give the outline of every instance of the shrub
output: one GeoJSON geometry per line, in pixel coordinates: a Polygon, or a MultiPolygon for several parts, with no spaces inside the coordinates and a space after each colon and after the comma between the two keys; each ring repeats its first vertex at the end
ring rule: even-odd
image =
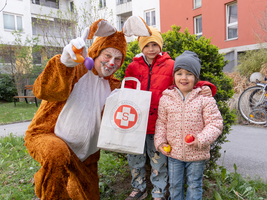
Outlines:
{"type": "Polygon", "coordinates": [[[10,75],[4,74],[0,74],[0,99],[2,99],[10,102],[13,101],[13,96],[17,95],[17,92],[14,80],[10,75]]]}
{"type": "Polygon", "coordinates": [[[261,46],[260,49],[256,50],[247,51],[239,56],[239,63],[240,63],[237,67],[237,71],[241,73],[239,74],[246,76],[246,77],[250,77],[251,74],[255,72],[260,72],[261,69],[263,64],[267,63],[267,58],[266,53],[267,55],[267,49],[266,49],[261,46]]]}
{"type": "MultiPolygon", "coordinates": [[[[223,143],[227,142],[226,135],[229,134],[230,128],[235,121],[236,117],[233,110],[231,112],[227,104],[227,100],[231,98],[234,93],[232,79],[227,76],[222,72],[223,68],[227,63],[224,59],[223,55],[219,54],[218,48],[210,43],[210,39],[206,39],[202,36],[198,41],[195,35],[190,35],[187,29],[184,33],[180,33],[180,27],[172,26],[172,31],[162,34],[163,40],[164,40],[163,51],[168,52],[170,56],[174,59],[181,54],[186,50],[192,51],[198,54],[199,58],[202,60],[202,65],[200,79],[208,81],[214,84],[217,88],[217,92],[215,96],[216,101],[224,121],[224,125],[223,132],[217,140],[211,146],[211,156],[210,160],[206,164],[206,170],[211,170],[217,167],[216,162],[220,156],[219,150],[220,150],[223,143]]],[[[119,79],[123,79],[125,70],[127,66],[132,60],[135,53],[140,51],[138,47],[138,42],[134,41],[128,45],[127,54],[124,65],[120,69],[116,74],[119,79]]]]}

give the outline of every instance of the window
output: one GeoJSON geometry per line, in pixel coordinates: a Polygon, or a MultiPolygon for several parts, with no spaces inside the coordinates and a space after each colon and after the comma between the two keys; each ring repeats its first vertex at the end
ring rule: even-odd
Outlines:
{"type": "Polygon", "coordinates": [[[59,9],[59,0],[32,0],[32,2],[33,4],[42,5],[42,6],[54,8],[59,9]]]}
{"type": "Polygon", "coordinates": [[[41,51],[36,51],[38,52],[33,52],[32,54],[33,60],[33,64],[37,65],[42,63],[42,55],[41,51]]]}
{"type": "MultiPolygon", "coordinates": [[[[45,0],[42,5],[54,8],[59,9],[59,0],[45,0]]],[[[41,0],[41,4],[42,2],[42,0],[41,0]]]]}
{"type": "Polygon", "coordinates": [[[38,0],[32,0],[33,5],[34,4],[36,4],[40,5],[40,1],[38,0]]]}
{"type": "Polygon", "coordinates": [[[127,19],[131,16],[127,16],[117,15],[117,29],[121,31],[124,25],[125,21],[127,21],[127,19]]]}
{"type": "Polygon", "coordinates": [[[126,3],[133,1],[131,0],[117,0],[116,3],[116,5],[120,5],[126,3]]]}
{"type": "Polygon", "coordinates": [[[73,12],[74,12],[74,2],[72,0],[70,3],[70,11],[73,12]]]}
{"type": "Polygon", "coordinates": [[[4,12],[3,16],[4,24],[4,29],[15,30],[23,30],[22,21],[22,16],[15,15],[11,14],[5,14],[4,12]]]}
{"type": "Polygon", "coordinates": [[[194,0],[194,9],[201,7],[202,3],[201,0],[194,0]]]}
{"type": "Polygon", "coordinates": [[[10,46],[6,46],[5,48],[1,48],[0,51],[0,63],[2,63],[9,64],[13,62],[15,57],[15,54],[13,50],[10,50],[13,48],[10,46]]]}
{"type": "Polygon", "coordinates": [[[99,0],[99,8],[103,8],[106,7],[106,0],[99,0]]]}
{"type": "Polygon", "coordinates": [[[197,16],[199,17],[195,17],[194,20],[194,26],[195,34],[197,35],[197,39],[199,39],[202,35],[202,16],[197,16]]]}
{"type": "Polygon", "coordinates": [[[63,35],[64,39],[65,37],[70,38],[71,36],[72,24],[68,21],[62,20],[58,18],[54,18],[54,20],[53,21],[47,20],[42,19],[32,18],[32,31],[33,35],[49,36],[55,38],[61,38],[63,35]]]}
{"type": "Polygon", "coordinates": [[[145,12],[145,20],[148,26],[155,26],[156,24],[156,19],[155,10],[153,10],[145,12]]]}
{"type": "Polygon", "coordinates": [[[227,21],[227,39],[234,39],[238,38],[238,27],[237,10],[237,2],[230,4],[227,5],[227,15],[226,13],[227,19],[226,19],[227,21]]]}

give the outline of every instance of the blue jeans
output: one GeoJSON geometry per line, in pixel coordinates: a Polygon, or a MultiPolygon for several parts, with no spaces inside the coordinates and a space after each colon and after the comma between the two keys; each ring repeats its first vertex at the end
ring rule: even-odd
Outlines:
{"type": "Polygon", "coordinates": [[[187,183],[188,187],[187,188],[186,196],[186,200],[201,200],[203,191],[202,188],[202,183],[203,173],[205,165],[205,160],[201,161],[191,162],[185,162],[169,157],[168,159],[169,181],[170,186],[169,189],[170,193],[169,200],[184,200],[184,191],[185,177],[185,173],[186,171],[187,183]]]}
{"type": "Polygon", "coordinates": [[[154,144],[154,135],[147,135],[146,138],[144,150],[144,153],[140,155],[134,155],[128,154],[128,158],[127,156],[129,166],[130,166],[132,178],[131,184],[133,188],[136,188],[142,191],[146,190],[145,169],[145,165],[147,156],[149,156],[150,162],[152,169],[152,171],[150,177],[151,182],[153,185],[152,196],[153,198],[157,198],[164,197],[165,193],[166,193],[166,189],[168,177],[167,166],[167,157],[160,152],[156,151],[154,144]]]}

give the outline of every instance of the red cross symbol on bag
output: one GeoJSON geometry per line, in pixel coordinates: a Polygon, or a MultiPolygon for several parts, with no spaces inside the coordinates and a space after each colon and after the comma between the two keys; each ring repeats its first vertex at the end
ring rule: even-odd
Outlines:
{"type": "Polygon", "coordinates": [[[114,121],[118,127],[122,128],[123,129],[128,129],[132,127],[136,124],[138,117],[137,111],[132,106],[128,105],[121,105],[115,112],[114,117],[114,121]]]}

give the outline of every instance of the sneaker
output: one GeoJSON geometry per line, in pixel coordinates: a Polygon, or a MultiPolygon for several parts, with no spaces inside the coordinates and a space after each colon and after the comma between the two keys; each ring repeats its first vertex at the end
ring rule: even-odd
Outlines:
{"type": "Polygon", "coordinates": [[[146,190],[142,192],[140,191],[142,190],[137,189],[133,189],[133,191],[131,193],[125,200],[142,200],[146,198],[147,196],[147,192],[146,190]]]}

